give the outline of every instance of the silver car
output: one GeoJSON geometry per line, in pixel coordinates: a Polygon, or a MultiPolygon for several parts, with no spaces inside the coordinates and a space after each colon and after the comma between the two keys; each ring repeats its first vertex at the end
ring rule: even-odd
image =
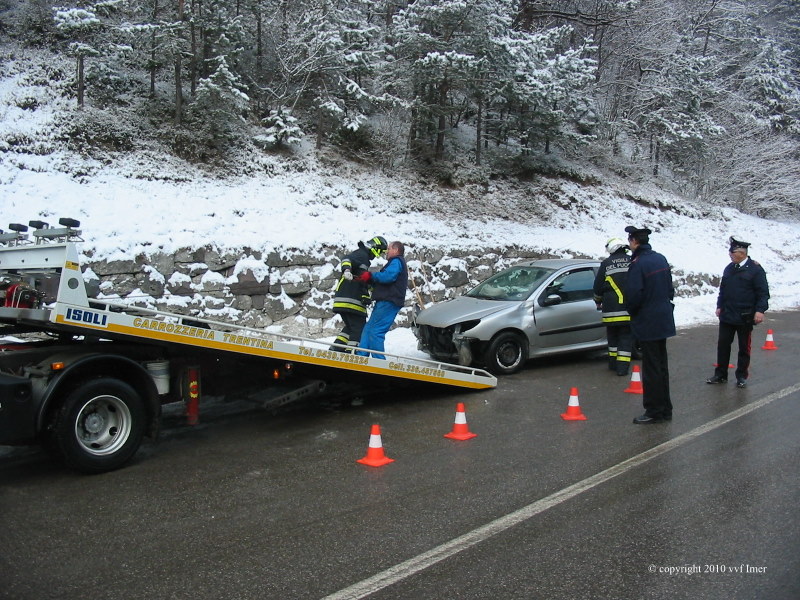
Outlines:
{"type": "Polygon", "coordinates": [[[606,332],[593,299],[593,283],[600,265],[598,261],[570,259],[547,259],[522,263],[494,275],[460,297],[424,309],[416,315],[413,327],[420,349],[436,359],[466,365],[480,365],[497,374],[511,374],[521,369],[529,358],[566,352],[602,349],[606,347],[606,332]]]}

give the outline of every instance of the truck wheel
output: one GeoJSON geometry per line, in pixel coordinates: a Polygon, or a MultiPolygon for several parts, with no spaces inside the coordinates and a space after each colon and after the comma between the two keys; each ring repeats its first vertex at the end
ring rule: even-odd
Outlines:
{"type": "Polygon", "coordinates": [[[71,392],[55,415],[51,442],[67,466],[88,473],[99,473],[122,467],[135,453],[141,444],[145,427],[145,412],[141,397],[131,386],[121,381],[109,378],[102,378],[90,381],[71,392]]]}
{"type": "Polygon", "coordinates": [[[527,343],[520,335],[510,332],[505,332],[496,336],[490,343],[485,353],[485,363],[488,370],[493,373],[503,375],[512,374],[520,370],[524,365],[527,360],[527,343]]]}

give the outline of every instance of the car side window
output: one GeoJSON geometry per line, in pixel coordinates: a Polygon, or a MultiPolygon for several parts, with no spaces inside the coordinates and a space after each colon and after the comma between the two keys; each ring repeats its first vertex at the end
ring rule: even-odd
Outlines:
{"type": "Polygon", "coordinates": [[[556,294],[560,296],[563,303],[581,301],[593,298],[593,287],[595,275],[594,270],[590,268],[586,268],[565,273],[557,277],[547,289],[546,294],[556,294]]]}

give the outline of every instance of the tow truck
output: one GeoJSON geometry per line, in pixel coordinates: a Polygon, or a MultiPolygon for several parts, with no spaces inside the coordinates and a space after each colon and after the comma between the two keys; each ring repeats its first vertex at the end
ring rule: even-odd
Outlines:
{"type": "Polygon", "coordinates": [[[382,357],[358,355],[313,339],[275,333],[261,329],[152,309],[120,301],[106,301],[89,292],[83,276],[78,245],[82,240],[79,220],[60,218],[57,227],[39,220],[10,224],[7,232],[0,230],[0,445],[41,444],[70,468],[87,473],[99,473],[122,467],[135,455],[145,437],[158,439],[164,404],[183,402],[189,425],[198,423],[201,386],[204,394],[243,397],[270,408],[322,395],[332,387],[346,385],[363,388],[397,384],[399,379],[413,385],[442,386],[478,390],[496,387],[497,379],[485,370],[386,353],[382,357]]]}

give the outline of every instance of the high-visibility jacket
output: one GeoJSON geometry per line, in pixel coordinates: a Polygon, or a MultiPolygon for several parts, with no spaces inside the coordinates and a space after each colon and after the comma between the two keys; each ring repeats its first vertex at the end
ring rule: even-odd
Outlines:
{"type": "Polygon", "coordinates": [[[631,257],[627,254],[625,249],[621,248],[612,254],[602,262],[595,279],[593,289],[595,302],[602,305],[602,321],[606,326],[623,325],[629,325],[631,318],[625,307],[624,291],[629,267],[631,262],[631,257]]]}

